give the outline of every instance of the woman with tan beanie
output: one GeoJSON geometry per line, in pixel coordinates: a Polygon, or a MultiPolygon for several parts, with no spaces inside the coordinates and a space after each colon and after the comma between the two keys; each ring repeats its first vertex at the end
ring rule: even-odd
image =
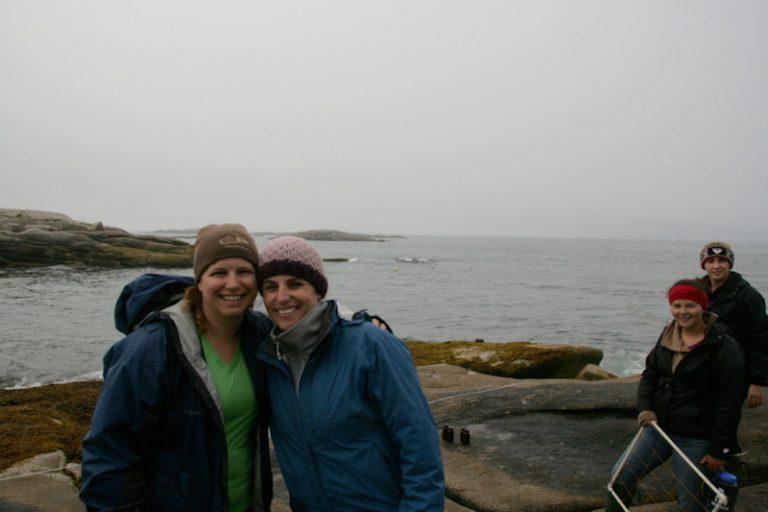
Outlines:
{"type": "Polygon", "coordinates": [[[270,509],[272,486],[267,439],[264,389],[259,380],[255,341],[266,338],[271,324],[264,314],[250,313],[257,291],[256,272],[259,261],[256,245],[250,234],[239,224],[208,225],[198,232],[194,255],[194,279],[146,274],[125,288],[116,308],[116,322],[128,335],[109,350],[104,359],[104,383],[83,448],[81,499],[90,511],[112,510],[256,512],[270,509]],[[152,314],[161,301],[175,302],[174,293],[186,288],[184,300],[152,314]]]}

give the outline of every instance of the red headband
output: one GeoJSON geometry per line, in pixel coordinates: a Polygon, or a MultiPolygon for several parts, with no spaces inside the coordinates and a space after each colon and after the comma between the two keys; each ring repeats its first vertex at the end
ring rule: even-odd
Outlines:
{"type": "Polygon", "coordinates": [[[708,304],[708,297],[706,292],[695,285],[678,285],[674,286],[669,290],[668,295],[669,302],[670,304],[676,300],[681,299],[689,300],[697,303],[702,306],[702,308],[706,309],[708,304]]]}

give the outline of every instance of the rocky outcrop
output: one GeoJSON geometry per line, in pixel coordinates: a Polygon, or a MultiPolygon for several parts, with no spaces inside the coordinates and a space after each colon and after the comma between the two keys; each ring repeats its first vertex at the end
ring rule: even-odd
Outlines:
{"type": "Polygon", "coordinates": [[[310,241],[361,241],[382,242],[384,237],[379,235],[374,236],[370,235],[351,233],[334,230],[321,230],[311,230],[292,233],[292,235],[303,238],[310,241]]]}
{"type": "Polygon", "coordinates": [[[587,346],[522,342],[486,343],[480,340],[473,342],[462,341],[430,342],[408,340],[407,344],[418,366],[437,363],[444,363],[459,366],[485,374],[525,379],[536,378],[575,378],[580,375],[586,380],[595,380],[616,377],[608,372],[595,369],[602,359],[604,353],[599,349],[587,346]]]}
{"type": "Polygon", "coordinates": [[[69,472],[71,469],[80,470],[75,463],[67,465],[65,456],[60,450],[49,453],[43,454],[21,462],[9,469],[0,473],[0,510],[12,512],[85,512],[85,508],[78,498],[78,490],[75,483],[79,477],[69,472]]]}
{"type": "Polygon", "coordinates": [[[105,226],[100,223],[89,224],[75,221],[63,214],[31,210],[0,209],[0,268],[64,265],[82,265],[102,267],[135,267],[146,266],[166,268],[190,268],[192,263],[193,247],[185,242],[163,237],[134,235],[122,229],[105,226]]]}

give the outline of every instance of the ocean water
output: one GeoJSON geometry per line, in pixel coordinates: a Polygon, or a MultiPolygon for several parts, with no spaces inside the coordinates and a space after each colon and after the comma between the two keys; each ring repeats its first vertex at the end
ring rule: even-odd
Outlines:
{"type": "MultiPolygon", "coordinates": [[[[604,356],[601,366],[621,376],[638,373],[669,315],[664,291],[677,279],[702,275],[697,260],[701,242],[523,238],[414,236],[378,242],[313,242],[324,258],[346,258],[346,262],[325,262],[330,284],[328,298],[336,298],[349,309],[366,309],[387,319],[399,337],[431,341],[483,339],[487,342],[525,341],[587,345],[602,349],[604,356]]],[[[113,325],[113,305],[124,285],[145,271],[191,275],[191,269],[162,270],[151,268],[109,270],[61,267],[8,271],[8,277],[0,279],[0,387],[25,386],[98,376],[104,351],[122,336],[113,325]]],[[[768,291],[768,244],[734,244],[736,267],[764,296],[768,291]]],[[[268,239],[257,236],[257,244],[262,248],[268,239]]]]}

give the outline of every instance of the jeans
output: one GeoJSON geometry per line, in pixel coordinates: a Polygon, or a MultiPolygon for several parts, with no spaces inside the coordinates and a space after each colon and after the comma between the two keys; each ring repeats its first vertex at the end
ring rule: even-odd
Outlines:
{"type": "MultiPolygon", "coordinates": [[[[640,480],[654,469],[672,457],[673,471],[678,482],[678,504],[684,512],[705,512],[712,509],[708,506],[713,494],[682,458],[653,427],[646,427],[642,429],[639,437],[613,486],[614,491],[620,496],[627,506],[640,480]]],[[[677,436],[669,436],[672,440],[706,477],[712,480],[715,474],[699,462],[706,454],[710,444],[710,440],[688,438],[677,436]]],[[[617,512],[622,510],[611,494],[605,507],[607,512],[617,512]]],[[[612,475],[616,473],[619,465],[627,452],[626,449],[613,468],[612,475]]]]}

